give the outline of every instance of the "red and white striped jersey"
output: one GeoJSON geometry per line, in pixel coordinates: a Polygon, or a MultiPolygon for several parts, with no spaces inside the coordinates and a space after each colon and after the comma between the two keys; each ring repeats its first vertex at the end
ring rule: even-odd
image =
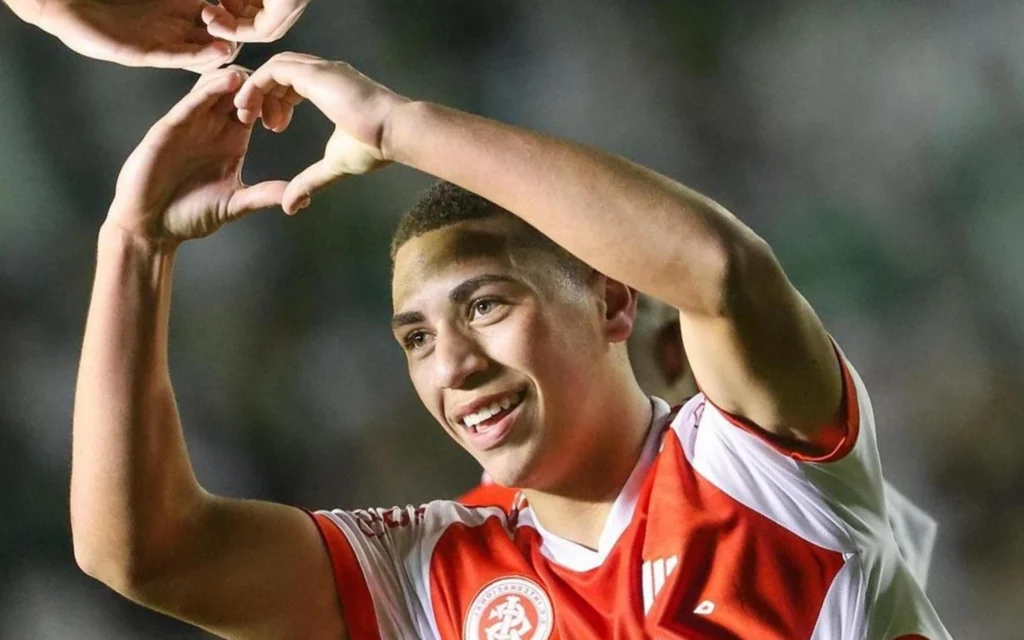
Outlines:
{"type": "Polygon", "coordinates": [[[495,507],[467,507],[450,500],[417,507],[315,513],[314,517],[328,547],[350,635],[355,640],[441,638],[474,640],[681,639],[727,638],[841,640],[916,638],[939,640],[950,638],[901,555],[888,522],[872,411],[868,395],[857,373],[843,358],[845,438],[829,455],[812,459],[794,452],[756,428],[719,410],[700,393],[675,412],[655,398],[655,416],[640,459],[612,507],[596,551],[547,532],[524,499],[508,511],[495,507]]]}

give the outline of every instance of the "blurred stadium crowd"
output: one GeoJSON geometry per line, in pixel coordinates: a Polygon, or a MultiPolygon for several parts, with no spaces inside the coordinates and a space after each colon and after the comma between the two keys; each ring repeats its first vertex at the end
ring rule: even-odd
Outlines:
{"type": "MultiPolygon", "coordinates": [[[[856,364],[873,395],[886,478],[940,521],[929,586],[932,601],[955,638],[1020,638],[1024,583],[1024,214],[1024,3],[1014,1],[921,3],[880,2],[691,3],[630,0],[403,2],[396,0],[314,0],[302,21],[278,44],[246,47],[239,61],[252,68],[279,50],[299,50],[344,60],[410,97],[433,100],[607,148],[691,185],[728,206],[771,243],[787,271],[856,364]]],[[[390,335],[387,242],[394,223],[427,178],[394,168],[336,187],[296,220],[265,212],[183,252],[178,263],[171,342],[172,371],[195,468],[210,490],[317,507],[385,506],[456,495],[476,481],[479,469],[436,428],[406,380],[403,357],[390,335]]],[[[133,606],[78,572],[72,559],[67,510],[71,402],[97,232],[121,163],[149,126],[195,81],[189,73],[127,69],[82,58],[0,10],[0,554],[0,638],[192,638],[203,634],[133,606]]],[[[299,118],[282,138],[258,130],[246,174],[253,180],[290,176],[320,155],[329,126],[316,118],[299,118]]]]}

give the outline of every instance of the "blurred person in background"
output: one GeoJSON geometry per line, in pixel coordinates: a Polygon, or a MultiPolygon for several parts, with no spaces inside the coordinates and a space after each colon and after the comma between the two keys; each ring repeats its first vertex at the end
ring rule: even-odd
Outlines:
{"type": "Polygon", "coordinates": [[[515,637],[542,640],[555,637],[947,638],[945,630],[901,557],[888,525],[873,415],[865,386],[760,238],[716,203],[660,175],[609,154],[435,105],[407,100],[343,64],[298,54],[280,54],[249,77],[232,69],[207,76],[152,129],[126,162],[98,242],[97,267],[76,392],[71,507],[76,558],[84,570],[135,601],[223,635],[243,637],[515,637]],[[502,485],[523,487],[525,498],[512,513],[443,501],[407,508],[307,513],[284,505],[211,496],[197,483],[189,462],[166,363],[171,283],[177,248],[259,208],[280,204],[290,215],[307,206],[316,193],[344,176],[365,173],[396,161],[442,179],[403,219],[393,240],[393,332],[405,351],[413,387],[443,429],[502,485]],[[634,286],[677,308],[688,362],[703,390],[676,412],[639,389],[625,352],[638,304],[634,286]],[[238,178],[254,121],[281,132],[301,99],[308,99],[337,126],[321,159],[291,180],[244,186],[238,178]]]}
{"type": "Polygon", "coordinates": [[[214,69],[231,61],[237,56],[242,42],[269,42],[281,38],[301,16],[310,0],[226,0],[216,5],[200,0],[4,0],[18,17],[57,37],[69,48],[86,56],[131,67],[181,68],[199,72],[214,69]]]}

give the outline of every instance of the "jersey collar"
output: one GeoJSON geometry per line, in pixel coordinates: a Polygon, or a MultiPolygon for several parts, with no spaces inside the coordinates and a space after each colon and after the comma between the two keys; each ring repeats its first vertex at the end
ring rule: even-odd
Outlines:
{"type": "Polygon", "coordinates": [[[660,398],[652,397],[652,423],[648,431],[640,457],[615,500],[603,528],[596,551],[550,532],[538,521],[529,505],[525,504],[519,515],[518,526],[530,526],[538,532],[542,540],[541,553],[550,560],[573,571],[588,571],[601,565],[608,556],[632,519],[644,480],[656,457],[670,413],[670,406],[660,398]]]}

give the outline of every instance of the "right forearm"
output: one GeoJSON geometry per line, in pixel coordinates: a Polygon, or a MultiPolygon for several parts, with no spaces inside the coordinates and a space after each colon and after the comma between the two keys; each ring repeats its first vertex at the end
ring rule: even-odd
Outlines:
{"type": "Polygon", "coordinates": [[[86,571],[106,581],[119,581],[146,569],[146,563],[159,563],[166,549],[163,536],[178,529],[178,523],[187,520],[200,492],[189,463],[169,379],[166,348],[174,249],[135,238],[108,224],[100,233],[95,280],[83,345],[75,400],[71,500],[71,514],[76,556],[86,571]]]}

